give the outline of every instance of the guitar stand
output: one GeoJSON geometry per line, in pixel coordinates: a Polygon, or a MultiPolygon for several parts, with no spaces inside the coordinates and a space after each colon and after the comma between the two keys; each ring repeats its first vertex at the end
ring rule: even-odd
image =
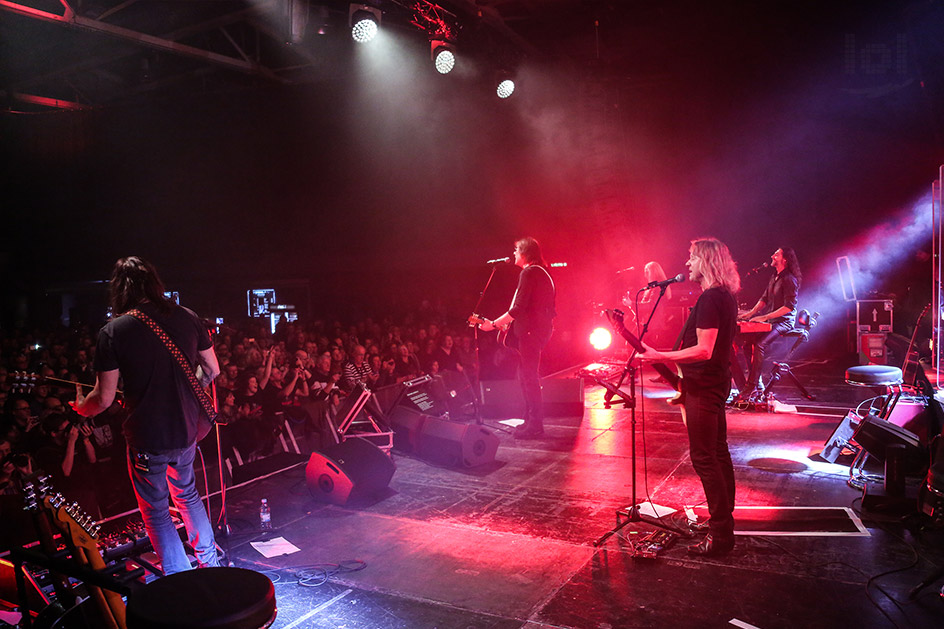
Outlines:
{"type": "Polygon", "coordinates": [[[144,575],[145,571],[142,567],[128,572],[124,563],[120,562],[106,566],[105,570],[98,571],[83,565],[67,551],[59,552],[54,555],[23,547],[15,547],[10,549],[10,557],[13,568],[18,595],[22,608],[21,624],[26,629],[30,629],[32,620],[27,593],[24,564],[34,564],[67,576],[89,585],[115,592],[123,596],[128,596],[137,586],[137,579],[144,575]]]}

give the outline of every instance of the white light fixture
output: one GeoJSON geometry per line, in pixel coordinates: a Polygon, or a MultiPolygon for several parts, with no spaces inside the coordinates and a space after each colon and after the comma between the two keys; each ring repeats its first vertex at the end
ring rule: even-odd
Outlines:
{"type": "Polygon", "coordinates": [[[507,99],[515,92],[515,82],[509,78],[500,79],[496,89],[497,96],[502,99],[507,99]]]}
{"type": "Polygon", "coordinates": [[[349,22],[351,29],[352,38],[359,43],[366,43],[374,39],[378,31],[381,20],[381,11],[375,7],[364,4],[351,4],[349,8],[349,22]]]}
{"type": "Polygon", "coordinates": [[[432,40],[430,44],[431,46],[431,57],[434,63],[436,70],[441,74],[448,74],[454,67],[456,62],[455,47],[450,43],[443,40],[432,40]]]}

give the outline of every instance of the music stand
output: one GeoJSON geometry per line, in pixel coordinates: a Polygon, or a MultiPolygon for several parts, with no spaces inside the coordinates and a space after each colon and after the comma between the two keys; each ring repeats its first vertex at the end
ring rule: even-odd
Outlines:
{"type": "MultiPolygon", "coordinates": [[[[606,389],[605,400],[605,408],[610,408],[612,399],[618,396],[624,407],[630,409],[631,425],[631,462],[632,506],[616,510],[617,525],[594,542],[593,547],[599,547],[611,536],[629,524],[635,522],[641,522],[655,526],[686,537],[691,536],[690,532],[683,531],[657,517],[653,517],[642,513],[637,498],[636,399],[636,376],[637,368],[634,363],[637,352],[642,348],[641,341],[648,330],[649,324],[668,286],[662,286],[658,297],[641,332],[639,340],[623,335],[633,347],[617,385],[613,385],[596,377],[592,378],[606,389]],[[627,376],[629,376],[630,388],[629,395],[620,388],[627,376]]],[[[626,329],[620,326],[621,335],[626,329]]],[[[610,319],[609,310],[606,316],[610,319]]]]}

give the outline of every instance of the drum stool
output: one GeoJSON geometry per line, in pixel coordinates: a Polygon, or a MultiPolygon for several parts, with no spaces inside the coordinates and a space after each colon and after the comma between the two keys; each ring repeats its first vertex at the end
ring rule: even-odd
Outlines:
{"type": "MultiPolygon", "coordinates": [[[[847,384],[872,388],[885,387],[886,392],[881,406],[877,415],[878,418],[887,421],[891,415],[902,394],[903,386],[903,374],[901,368],[883,365],[862,365],[848,368],[845,373],[845,380],[847,384]]],[[[864,470],[864,466],[869,456],[865,449],[860,447],[850,467],[850,474],[847,484],[856,489],[863,489],[868,480],[882,480],[878,478],[869,478],[864,470]]]]}
{"type": "Polygon", "coordinates": [[[229,567],[215,567],[184,571],[160,578],[133,592],[127,599],[127,629],[261,629],[271,626],[277,615],[274,587],[270,579],[261,573],[245,569],[229,567]]]}

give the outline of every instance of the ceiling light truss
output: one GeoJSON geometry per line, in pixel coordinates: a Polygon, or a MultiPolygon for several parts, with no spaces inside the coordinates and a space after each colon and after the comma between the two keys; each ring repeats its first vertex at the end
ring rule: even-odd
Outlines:
{"type": "Polygon", "coordinates": [[[403,5],[412,10],[413,16],[410,23],[422,30],[426,31],[430,39],[444,40],[454,42],[459,30],[456,15],[437,5],[423,0],[418,0],[403,5]]]}

